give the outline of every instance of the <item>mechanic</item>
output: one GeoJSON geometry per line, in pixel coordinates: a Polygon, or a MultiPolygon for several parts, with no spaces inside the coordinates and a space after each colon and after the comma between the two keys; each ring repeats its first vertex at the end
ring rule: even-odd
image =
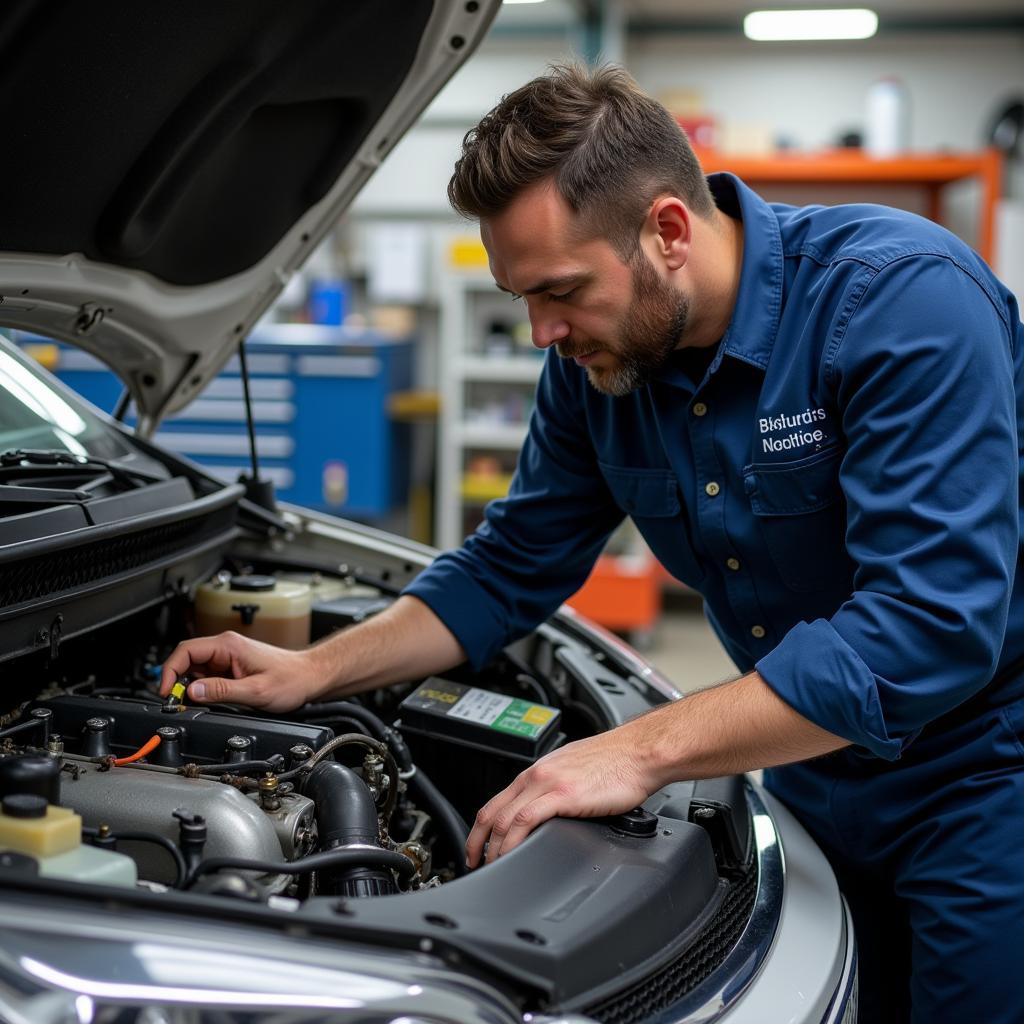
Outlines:
{"type": "Polygon", "coordinates": [[[797,208],[766,203],[729,173],[706,177],[672,117],[619,69],[556,68],[503,99],[467,136],[448,193],[457,211],[478,220],[497,286],[526,304],[536,346],[549,349],[527,438],[508,498],[490,505],[482,528],[420,575],[388,612],[302,652],[282,651],[232,634],[186,641],[167,660],[162,686],[191,671],[190,700],[241,702],[274,711],[445,670],[467,658],[476,667],[547,617],[582,584],[613,528],[629,514],[663,565],[704,596],[710,622],[744,676],[653,710],[610,732],[567,745],[537,762],[480,810],[466,848],[470,865],[502,855],[551,816],[594,816],[630,810],[665,783],[766,768],[766,785],[789,805],[828,855],[853,910],[860,954],[861,1021],[1023,1021],[1024,997],[1017,960],[1024,943],[1024,579],[1014,577],[1019,548],[1018,448],[1024,333],[1014,299],[977,255],[944,229],[908,213],[869,205],[797,208]]]}

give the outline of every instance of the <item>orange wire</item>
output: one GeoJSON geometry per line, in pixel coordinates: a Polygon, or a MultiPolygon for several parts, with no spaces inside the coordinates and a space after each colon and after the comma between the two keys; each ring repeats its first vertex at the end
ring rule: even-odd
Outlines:
{"type": "Polygon", "coordinates": [[[120,766],[136,762],[157,748],[161,744],[161,739],[159,735],[154,735],[134,754],[113,760],[113,766],[120,766]]]}

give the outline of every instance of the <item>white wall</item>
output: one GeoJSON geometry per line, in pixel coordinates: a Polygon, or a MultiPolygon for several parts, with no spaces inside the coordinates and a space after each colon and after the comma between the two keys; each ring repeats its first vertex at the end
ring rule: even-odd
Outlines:
{"type": "MultiPolygon", "coordinates": [[[[670,33],[662,38],[646,36],[631,39],[627,49],[627,65],[643,87],[655,94],[677,88],[702,93],[708,112],[741,123],[764,122],[805,149],[830,145],[841,131],[862,126],[865,91],[877,77],[896,74],[904,81],[910,95],[912,147],[922,150],[979,148],[995,108],[1012,94],[1024,95],[1024,33],[900,35],[848,44],[757,44],[744,39],[670,33]]],[[[403,140],[362,194],[355,207],[356,213],[391,214],[398,212],[446,213],[445,189],[464,132],[505,93],[543,71],[549,62],[570,57],[568,36],[554,33],[523,38],[493,37],[471,58],[429,108],[420,125],[403,140]]]]}
{"type": "Polygon", "coordinates": [[[998,102],[1013,93],[1024,94],[1024,33],[1005,34],[939,33],[923,36],[901,34],[844,44],[763,44],[738,38],[703,41],[676,36],[635,40],[629,50],[630,70],[650,92],[688,86],[703,93],[708,110],[721,118],[767,122],[802,148],[816,148],[832,144],[841,130],[862,125],[865,92],[875,79],[892,74],[902,79],[910,95],[912,149],[975,149],[984,142],[984,131],[998,102]]]}
{"type": "MultiPolygon", "coordinates": [[[[866,89],[880,76],[897,75],[910,95],[912,148],[923,151],[980,149],[993,113],[1013,95],[1024,95],[1024,33],[902,34],[849,44],[758,44],[741,38],[673,33],[633,36],[626,49],[626,65],[643,87],[654,94],[682,89],[699,93],[709,114],[740,123],[765,123],[803,149],[832,145],[841,132],[862,127],[866,89]]],[[[414,130],[399,144],[361,194],[352,211],[361,229],[370,229],[379,217],[428,220],[435,252],[442,252],[441,240],[459,227],[448,206],[445,190],[465,132],[506,93],[542,72],[550,62],[571,58],[576,35],[556,29],[542,34],[493,34],[435,100],[414,130]]],[[[838,202],[851,198],[887,202],[923,212],[923,197],[904,190],[881,190],[851,197],[835,190],[776,189],[767,198],[793,202],[838,202]]],[[[972,243],[976,234],[978,189],[970,182],[947,189],[946,223],[972,243]]],[[[1018,243],[998,269],[1019,294],[1024,293],[1024,256],[1018,243]]],[[[1024,166],[1018,166],[1009,191],[1019,202],[1012,215],[1020,221],[1024,199],[1024,166]]]]}

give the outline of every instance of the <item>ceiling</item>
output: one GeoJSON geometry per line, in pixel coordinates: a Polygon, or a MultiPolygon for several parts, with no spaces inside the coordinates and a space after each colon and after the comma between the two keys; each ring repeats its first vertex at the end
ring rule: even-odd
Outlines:
{"type": "Polygon", "coordinates": [[[682,20],[688,17],[708,17],[723,18],[732,15],[743,15],[755,9],[780,8],[869,7],[880,15],[903,16],[919,15],[931,18],[942,16],[972,16],[982,13],[1024,16],[1024,0],[760,0],[652,0],[620,0],[628,16],[668,18],[682,20]]]}
{"type": "Polygon", "coordinates": [[[1009,27],[1024,28],[1024,0],[548,0],[542,3],[504,4],[498,24],[505,26],[537,26],[572,23],[585,17],[600,21],[604,12],[613,13],[617,7],[625,21],[639,25],[679,25],[738,27],[744,15],[755,9],[774,8],[868,6],[879,14],[883,31],[886,26],[905,28],[918,23],[945,28],[968,27],[1009,27]]]}

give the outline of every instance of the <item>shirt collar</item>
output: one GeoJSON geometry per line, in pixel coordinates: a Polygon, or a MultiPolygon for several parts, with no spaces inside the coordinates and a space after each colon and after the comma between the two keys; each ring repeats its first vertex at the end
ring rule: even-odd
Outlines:
{"type": "Polygon", "coordinates": [[[767,365],[778,328],[782,301],[784,264],[780,229],[776,215],[769,205],[734,175],[726,172],[708,175],[708,184],[719,208],[733,216],[739,214],[744,226],[743,249],[740,283],[733,315],[723,337],[719,355],[728,354],[764,369],[767,365]]]}

